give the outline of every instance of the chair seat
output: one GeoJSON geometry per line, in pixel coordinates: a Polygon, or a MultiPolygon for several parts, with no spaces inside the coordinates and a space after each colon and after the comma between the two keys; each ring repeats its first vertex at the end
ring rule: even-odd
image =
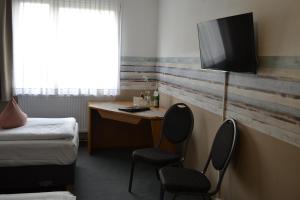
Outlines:
{"type": "Polygon", "coordinates": [[[211,183],[210,182],[205,175],[198,171],[189,169],[174,167],[165,167],[161,169],[160,168],[159,173],[161,183],[164,189],[171,192],[188,192],[203,193],[207,193],[211,187],[211,183]]]}
{"type": "Polygon", "coordinates": [[[135,150],[132,154],[133,159],[136,160],[140,160],[156,164],[166,164],[178,161],[180,160],[180,156],[164,151],[157,148],[144,148],[146,149],[141,149],[135,150]]]}

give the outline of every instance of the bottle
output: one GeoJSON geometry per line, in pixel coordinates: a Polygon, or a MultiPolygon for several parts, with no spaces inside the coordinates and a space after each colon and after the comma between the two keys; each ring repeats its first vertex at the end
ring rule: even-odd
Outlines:
{"type": "Polygon", "coordinates": [[[153,96],[153,106],[157,108],[159,107],[159,93],[158,88],[154,91],[153,96]]]}
{"type": "Polygon", "coordinates": [[[150,107],[151,105],[151,100],[150,91],[145,91],[145,94],[144,98],[145,102],[145,106],[150,107]]]}

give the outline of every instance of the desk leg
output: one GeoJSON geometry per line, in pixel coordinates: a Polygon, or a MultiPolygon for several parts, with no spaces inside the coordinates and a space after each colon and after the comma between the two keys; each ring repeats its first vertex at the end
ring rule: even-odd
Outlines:
{"type": "Polygon", "coordinates": [[[92,115],[91,108],[88,108],[88,151],[91,156],[92,152],[92,118],[91,113],[92,115]]]}
{"type": "Polygon", "coordinates": [[[160,138],[161,124],[161,120],[151,120],[151,131],[153,143],[153,146],[157,146],[159,144],[160,138]]]}

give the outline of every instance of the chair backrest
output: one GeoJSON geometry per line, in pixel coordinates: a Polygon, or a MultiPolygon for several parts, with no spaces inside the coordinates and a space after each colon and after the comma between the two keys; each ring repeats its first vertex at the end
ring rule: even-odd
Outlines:
{"type": "Polygon", "coordinates": [[[161,136],[167,138],[171,143],[176,144],[180,143],[186,140],[191,134],[193,130],[194,123],[194,119],[193,114],[191,110],[186,104],[182,103],[179,103],[172,105],[167,111],[164,116],[164,118],[162,124],[161,136]]]}
{"type": "Polygon", "coordinates": [[[215,190],[210,193],[215,194],[216,194],[220,188],[222,180],[233,153],[234,152],[238,137],[238,132],[237,128],[236,123],[233,119],[227,119],[229,120],[225,120],[218,130],[213,142],[209,158],[206,164],[204,169],[204,173],[205,173],[207,169],[210,162],[211,161],[214,168],[219,171],[219,177],[216,188],[215,190]]]}

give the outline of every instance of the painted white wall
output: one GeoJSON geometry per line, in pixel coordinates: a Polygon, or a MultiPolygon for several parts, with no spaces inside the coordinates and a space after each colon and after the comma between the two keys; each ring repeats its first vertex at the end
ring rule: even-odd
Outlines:
{"type": "Polygon", "coordinates": [[[199,56],[199,52],[197,30],[196,24],[202,21],[222,17],[249,12],[253,12],[258,34],[258,54],[262,56],[300,56],[300,42],[299,38],[300,28],[300,1],[298,0],[221,0],[159,0],[159,19],[158,42],[158,57],[195,57],[199,56]]]}
{"type": "Polygon", "coordinates": [[[123,0],[123,4],[122,31],[122,56],[130,56],[153,57],[157,57],[157,45],[158,23],[158,0],[123,0]]]}

